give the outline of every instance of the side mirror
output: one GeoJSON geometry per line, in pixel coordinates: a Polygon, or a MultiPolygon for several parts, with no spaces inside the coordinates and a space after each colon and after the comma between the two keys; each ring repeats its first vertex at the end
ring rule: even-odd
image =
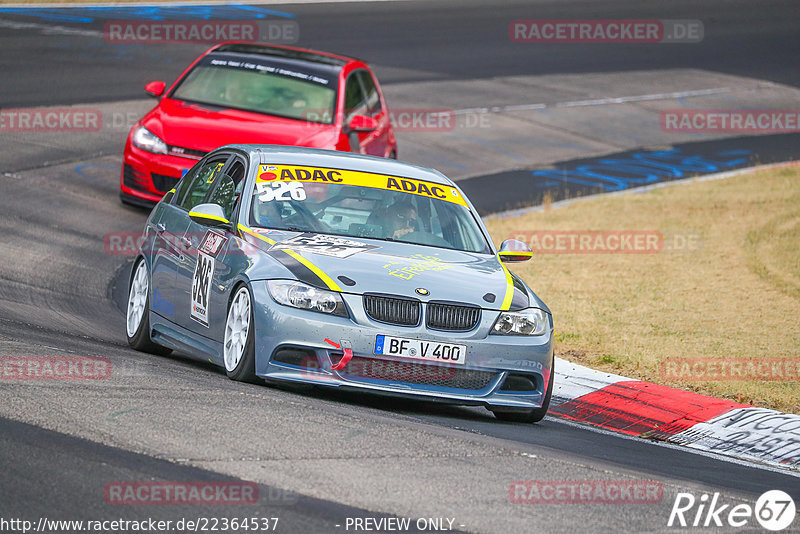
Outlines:
{"type": "Polygon", "coordinates": [[[344,132],[348,134],[353,132],[360,133],[372,132],[377,129],[379,125],[377,119],[363,115],[356,115],[351,118],[344,132]]]}
{"type": "Polygon", "coordinates": [[[225,217],[221,206],[210,203],[196,205],[189,213],[191,220],[205,226],[216,227],[230,228],[232,223],[225,217]]]}
{"type": "Polygon", "coordinates": [[[164,92],[166,86],[165,82],[161,81],[152,81],[145,85],[145,91],[148,95],[156,98],[161,96],[164,92]]]}
{"type": "Polygon", "coordinates": [[[501,261],[506,262],[520,262],[530,260],[533,254],[532,249],[525,243],[516,239],[508,239],[502,242],[498,255],[501,261]]]}

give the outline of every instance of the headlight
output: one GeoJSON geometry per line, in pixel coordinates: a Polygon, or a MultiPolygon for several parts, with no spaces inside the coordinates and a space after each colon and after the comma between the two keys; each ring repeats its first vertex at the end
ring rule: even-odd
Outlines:
{"type": "Polygon", "coordinates": [[[168,150],[166,143],[154,134],[145,128],[140,126],[135,130],[132,141],[135,146],[143,150],[154,153],[167,154],[168,150]]]}
{"type": "Polygon", "coordinates": [[[270,294],[274,300],[280,304],[301,309],[347,317],[349,315],[340,294],[331,291],[323,290],[298,282],[283,280],[271,280],[267,282],[270,294]]]}
{"type": "Polygon", "coordinates": [[[547,319],[547,313],[538,308],[530,308],[516,312],[502,312],[493,326],[491,332],[492,334],[509,335],[528,335],[537,336],[546,333],[548,324],[547,319]]]}

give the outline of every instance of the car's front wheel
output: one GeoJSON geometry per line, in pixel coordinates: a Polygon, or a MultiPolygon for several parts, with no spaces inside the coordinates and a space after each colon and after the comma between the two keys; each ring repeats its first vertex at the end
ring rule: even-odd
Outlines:
{"type": "Polygon", "coordinates": [[[136,350],[155,354],[164,355],[171,353],[171,349],[153,343],[150,338],[149,307],[150,292],[147,265],[144,258],[139,258],[134,266],[129,292],[126,317],[127,343],[136,350]]]}
{"type": "Polygon", "coordinates": [[[224,345],[224,365],[229,378],[239,381],[252,381],[256,380],[255,369],[254,328],[253,321],[252,300],[247,286],[242,286],[237,289],[229,306],[225,328],[224,345]]]}
{"type": "Polygon", "coordinates": [[[527,411],[508,411],[492,410],[495,417],[500,420],[511,422],[534,423],[541,421],[545,416],[548,410],[552,395],[553,388],[553,384],[555,380],[554,358],[550,370],[550,378],[541,408],[534,409],[527,411]]]}

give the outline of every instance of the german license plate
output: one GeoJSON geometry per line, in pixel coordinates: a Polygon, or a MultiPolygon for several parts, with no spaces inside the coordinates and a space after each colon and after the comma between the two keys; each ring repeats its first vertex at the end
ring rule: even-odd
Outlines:
{"type": "Polygon", "coordinates": [[[382,335],[376,335],[374,354],[376,355],[391,356],[403,358],[438,362],[459,365],[465,365],[466,353],[466,345],[452,344],[382,335]]]}

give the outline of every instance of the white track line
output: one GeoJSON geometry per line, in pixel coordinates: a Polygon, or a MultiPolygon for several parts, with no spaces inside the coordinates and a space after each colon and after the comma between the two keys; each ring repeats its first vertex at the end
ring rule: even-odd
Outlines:
{"type": "Polygon", "coordinates": [[[568,101],[549,104],[544,103],[468,108],[458,109],[453,111],[456,115],[510,112],[551,108],[579,107],[600,106],[612,104],[620,104],[632,102],[653,101],[657,100],[674,99],[722,94],[733,92],[734,88],[726,87],[684,91],[677,92],[636,95],[621,97],[607,97],[599,99],[568,101]]]}

